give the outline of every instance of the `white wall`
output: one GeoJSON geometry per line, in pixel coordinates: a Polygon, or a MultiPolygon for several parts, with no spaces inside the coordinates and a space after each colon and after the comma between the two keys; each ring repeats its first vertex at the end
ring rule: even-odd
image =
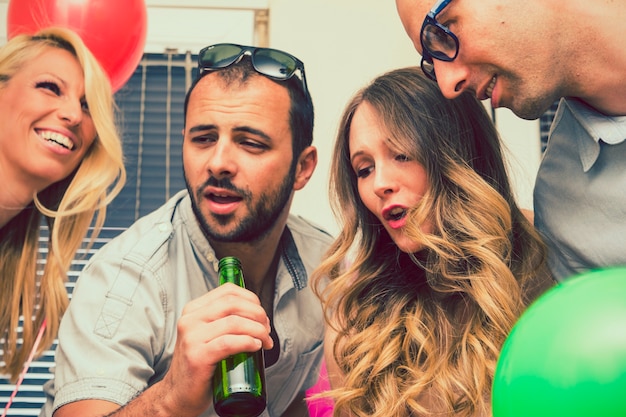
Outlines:
{"type": "MultiPolygon", "coordinates": [[[[306,188],[296,194],[293,211],[318,223],[334,233],[337,227],[327,202],[329,161],[339,116],[346,102],[354,92],[378,74],[394,68],[411,65],[419,65],[419,57],[405,33],[397,15],[394,2],[378,0],[145,0],[148,7],[148,38],[146,48],[149,52],[158,52],[166,47],[196,51],[201,47],[212,43],[225,41],[246,43],[246,39],[251,39],[252,9],[269,8],[269,42],[271,47],[283,49],[297,56],[305,63],[307,78],[316,109],[315,134],[314,141],[319,153],[319,164],[315,174],[306,188]],[[231,24],[228,16],[234,16],[231,24]]],[[[537,121],[530,122],[521,120],[505,109],[498,109],[496,113],[497,125],[511,154],[509,158],[514,187],[522,207],[532,208],[532,188],[539,161],[539,126],[537,121]]],[[[0,0],[0,16],[6,16],[7,0],[0,0]]],[[[5,19],[0,19],[0,37],[6,36],[5,19]]]]}
{"type": "Polygon", "coordinates": [[[501,135],[508,153],[506,156],[513,186],[518,199],[518,203],[522,208],[533,209],[533,203],[532,194],[536,176],[541,157],[540,132],[539,120],[530,121],[524,120],[514,115],[509,109],[496,109],[496,124],[501,135]]]}

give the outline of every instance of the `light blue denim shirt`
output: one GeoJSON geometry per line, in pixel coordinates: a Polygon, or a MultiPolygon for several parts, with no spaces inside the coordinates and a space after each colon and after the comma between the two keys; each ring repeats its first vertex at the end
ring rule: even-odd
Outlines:
{"type": "Polygon", "coordinates": [[[534,193],[535,224],[544,237],[549,248],[549,265],[554,277],[559,281],[592,269],[626,264],[626,116],[612,117],[601,114],[580,101],[572,99],[561,99],[551,130],[547,147],[538,172],[534,193]]]}
{"type": "MultiPolygon", "coordinates": [[[[85,399],[101,399],[123,405],[162,378],[168,369],[175,346],[176,324],[186,303],[204,294],[218,285],[217,259],[196,221],[187,192],[183,190],[159,209],[140,220],[94,255],[80,276],[69,308],[62,321],[56,358],[55,380],[44,388],[49,397],[41,415],[51,416],[53,410],[67,403],[85,399]]],[[[277,273],[274,306],[274,327],[280,339],[280,353],[278,361],[266,369],[268,404],[264,416],[280,416],[300,391],[306,390],[316,382],[322,355],[323,319],[320,303],[308,285],[308,276],[319,263],[332,240],[329,235],[301,218],[291,215],[281,241],[282,254],[277,273]]],[[[216,416],[211,406],[202,416],[216,416]]]]}

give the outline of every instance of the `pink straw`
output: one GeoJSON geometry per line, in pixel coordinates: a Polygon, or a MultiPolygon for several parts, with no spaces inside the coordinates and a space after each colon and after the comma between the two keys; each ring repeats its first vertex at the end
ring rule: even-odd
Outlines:
{"type": "Polygon", "coordinates": [[[33,359],[38,346],[40,342],[47,324],[46,319],[44,318],[36,339],[29,356],[27,360],[24,365],[23,371],[22,371],[14,389],[3,412],[2,417],[6,417],[9,409],[14,399],[17,394],[19,388],[23,381],[33,359]]]}

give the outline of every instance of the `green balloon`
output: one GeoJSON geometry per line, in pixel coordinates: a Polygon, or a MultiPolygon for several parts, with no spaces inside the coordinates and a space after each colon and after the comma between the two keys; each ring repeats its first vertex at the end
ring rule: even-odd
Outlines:
{"type": "Polygon", "coordinates": [[[540,297],[522,314],[504,343],[496,368],[492,390],[492,411],[494,417],[626,417],[626,267],[621,267],[594,271],[571,278],[555,286],[540,297]]]}

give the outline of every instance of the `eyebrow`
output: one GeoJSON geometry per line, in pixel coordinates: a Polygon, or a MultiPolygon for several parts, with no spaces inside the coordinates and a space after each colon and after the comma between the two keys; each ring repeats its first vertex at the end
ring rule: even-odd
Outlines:
{"type": "MultiPolygon", "coordinates": [[[[268,142],[272,142],[272,138],[264,132],[260,130],[247,126],[241,126],[233,129],[234,132],[238,132],[249,133],[258,136],[262,138],[268,142]]],[[[218,129],[217,125],[213,124],[209,124],[205,125],[203,124],[194,126],[189,129],[189,133],[193,133],[205,131],[210,130],[216,130],[218,129]]]]}
{"type": "Polygon", "coordinates": [[[208,130],[217,129],[217,126],[215,125],[209,124],[211,125],[198,125],[194,126],[189,129],[189,133],[194,133],[208,130]]]}

